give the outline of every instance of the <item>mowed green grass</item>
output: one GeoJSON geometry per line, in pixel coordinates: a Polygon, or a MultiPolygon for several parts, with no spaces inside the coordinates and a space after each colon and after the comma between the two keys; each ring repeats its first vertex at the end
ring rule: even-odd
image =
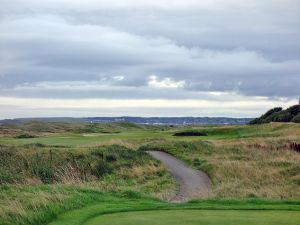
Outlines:
{"type": "Polygon", "coordinates": [[[32,138],[21,138],[19,139],[11,137],[4,137],[0,138],[0,144],[12,144],[21,145],[35,143],[39,143],[47,145],[58,145],[69,146],[88,145],[99,144],[99,143],[116,139],[123,140],[143,140],[149,138],[157,138],[165,136],[171,136],[170,134],[162,132],[152,131],[143,131],[140,130],[136,131],[126,131],[118,133],[96,133],[78,134],[70,133],[56,134],[42,137],[32,138]]]}
{"type": "Polygon", "coordinates": [[[90,145],[95,145],[114,140],[133,141],[144,142],[148,140],[155,139],[180,140],[188,141],[201,140],[214,140],[235,139],[261,137],[278,137],[290,130],[300,130],[300,124],[276,124],[278,125],[267,124],[263,125],[253,125],[251,126],[247,125],[239,126],[241,125],[229,126],[192,126],[174,127],[167,130],[151,129],[147,130],[136,128],[125,130],[120,130],[119,132],[105,133],[100,132],[84,133],[69,132],[61,133],[55,133],[34,138],[20,138],[0,136],[0,144],[6,144],[21,145],[35,143],[39,143],[47,145],[79,146],[90,145]],[[176,137],[172,135],[178,131],[185,131],[188,130],[196,130],[207,134],[207,136],[191,137],[176,137]]]}
{"type": "MultiPolygon", "coordinates": [[[[68,133],[61,133],[45,136],[33,138],[24,138],[4,137],[0,137],[0,144],[7,144],[20,145],[36,143],[47,145],[75,146],[84,146],[88,145],[90,146],[100,144],[114,140],[131,141],[136,141],[141,143],[148,140],[159,139],[178,140],[178,137],[173,136],[174,131],[166,131],[144,130],[136,130],[132,131],[124,131],[117,133],[88,133],[84,134],[68,133]]],[[[191,141],[196,140],[211,139],[206,137],[180,137],[180,140],[187,140],[191,141]]]]}
{"type": "Polygon", "coordinates": [[[125,225],[178,225],[176,224],[185,225],[203,224],[206,225],[249,225],[298,225],[300,214],[300,201],[261,200],[257,199],[239,200],[201,200],[178,204],[159,201],[158,199],[141,197],[136,196],[132,193],[129,198],[113,198],[109,201],[105,200],[100,203],[64,213],[58,216],[57,219],[47,225],[107,225],[116,225],[120,224],[125,225]]]}
{"type": "Polygon", "coordinates": [[[263,211],[235,210],[161,210],[159,211],[152,211],[130,212],[117,213],[99,216],[87,221],[84,225],[142,225],[193,225],[244,225],[300,225],[300,211],[271,211],[267,210],[263,211]]]}

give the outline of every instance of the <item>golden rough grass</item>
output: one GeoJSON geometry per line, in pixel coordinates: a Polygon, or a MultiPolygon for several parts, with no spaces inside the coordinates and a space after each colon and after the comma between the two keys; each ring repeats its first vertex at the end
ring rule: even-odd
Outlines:
{"type": "Polygon", "coordinates": [[[168,173],[166,173],[166,168],[160,164],[151,162],[145,165],[134,166],[130,168],[122,168],[117,174],[112,177],[108,176],[99,182],[93,182],[88,185],[93,188],[100,189],[106,191],[115,191],[129,188],[157,197],[168,200],[176,194],[176,183],[174,178],[168,173]]]}
{"type": "Polygon", "coordinates": [[[70,164],[65,167],[61,169],[63,170],[59,172],[54,175],[56,176],[58,181],[57,183],[68,184],[73,185],[71,184],[78,185],[83,183],[85,182],[81,179],[81,175],[79,170],[70,164]]]}
{"type": "Polygon", "coordinates": [[[21,202],[17,200],[5,200],[1,201],[0,210],[0,219],[4,220],[3,221],[7,220],[10,216],[10,215],[14,215],[15,218],[20,218],[25,217],[27,213],[26,210],[21,202]]]}
{"type": "Polygon", "coordinates": [[[204,157],[207,162],[213,167],[212,174],[214,192],[217,197],[249,197],[278,198],[300,198],[300,154],[291,150],[282,148],[274,148],[274,142],[270,147],[269,143],[263,142],[259,143],[263,148],[247,147],[251,142],[243,140],[238,142],[226,144],[231,147],[229,148],[223,147],[212,154],[204,157]],[[233,147],[238,150],[238,153],[229,149],[233,147]]]}
{"type": "Polygon", "coordinates": [[[145,176],[148,176],[155,175],[165,170],[165,168],[161,165],[155,165],[154,163],[150,163],[146,165],[142,165],[134,166],[130,168],[124,168],[120,170],[119,174],[124,177],[126,177],[130,179],[135,178],[145,178],[145,176]]]}
{"type": "Polygon", "coordinates": [[[130,149],[136,149],[140,144],[136,141],[132,140],[128,141],[130,140],[115,139],[111,139],[111,140],[95,142],[92,144],[86,145],[85,143],[84,147],[96,147],[103,146],[116,145],[123,146],[130,149]]]}
{"type": "Polygon", "coordinates": [[[172,199],[175,195],[177,190],[175,184],[176,184],[175,179],[168,173],[164,173],[166,172],[166,168],[160,164],[158,166],[152,163],[148,165],[146,165],[133,167],[129,172],[128,170],[129,177],[137,181],[136,184],[136,189],[143,192],[148,192],[148,190],[154,190],[150,194],[154,196],[158,197],[162,199],[168,200],[172,199]],[[162,174],[165,174],[166,177],[163,177],[162,174]],[[168,182],[165,181],[168,180],[168,182]]]}
{"type": "Polygon", "coordinates": [[[39,212],[43,208],[47,208],[48,204],[53,202],[62,203],[67,196],[66,194],[62,192],[61,188],[55,185],[51,186],[52,192],[50,193],[41,190],[33,191],[35,192],[29,191],[23,191],[24,185],[15,185],[14,193],[7,195],[5,193],[0,193],[1,200],[0,201],[0,221],[8,221],[13,218],[15,222],[16,221],[21,221],[28,216],[28,213],[32,213],[39,212]]]}

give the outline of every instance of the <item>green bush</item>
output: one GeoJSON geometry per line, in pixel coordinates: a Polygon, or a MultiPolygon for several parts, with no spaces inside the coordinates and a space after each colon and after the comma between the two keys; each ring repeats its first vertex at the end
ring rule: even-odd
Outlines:
{"type": "Polygon", "coordinates": [[[285,111],[288,111],[293,117],[297,115],[299,112],[300,114],[300,106],[299,105],[295,105],[290,107],[285,111]]]}
{"type": "Polygon", "coordinates": [[[299,105],[295,105],[290,107],[283,111],[281,107],[277,107],[272,109],[268,111],[263,115],[262,116],[251,121],[250,124],[257,124],[273,122],[295,122],[300,121],[300,116],[298,116],[300,112],[300,107],[299,105]]]}
{"type": "Polygon", "coordinates": [[[292,120],[291,122],[298,123],[300,123],[300,113],[298,113],[292,120]]]}
{"type": "Polygon", "coordinates": [[[274,114],[274,115],[271,121],[270,122],[272,121],[277,122],[290,122],[292,120],[293,116],[290,112],[286,111],[282,111],[282,112],[274,114]]]}
{"type": "Polygon", "coordinates": [[[265,118],[269,117],[271,115],[276,112],[279,112],[283,110],[282,107],[276,107],[272,109],[271,109],[265,113],[262,117],[265,118]]]}

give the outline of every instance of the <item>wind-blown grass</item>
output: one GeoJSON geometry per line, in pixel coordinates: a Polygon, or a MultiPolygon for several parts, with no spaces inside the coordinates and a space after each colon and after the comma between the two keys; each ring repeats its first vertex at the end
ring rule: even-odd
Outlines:
{"type": "MultiPolygon", "coordinates": [[[[136,125],[127,123],[98,125],[82,124],[40,123],[30,123],[20,126],[0,126],[0,199],[0,225],[45,224],[67,211],[88,206],[92,210],[83,212],[90,216],[95,212],[103,212],[101,206],[107,210],[123,210],[176,209],[242,209],[270,209],[293,210],[298,209],[299,203],[291,200],[300,199],[300,156],[296,149],[300,141],[300,126],[295,124],[269,124],[250,126],[198,126],[176,127],[136,125]],[[173,195],[176,190],[174,180],[163,165],[146,154],[143,150],[158,150],[168,152],[183,160],[193,167],[207,172],[213,181],[213,189],[215,200],[199,201],[178,205],[174,205],[141,195],[141,193],[166,199],[173,195]],[[198,132],[205,132],[208,136],[186,137],[174,137],[175,132],[183,132],[194,129],[198,132]],[[23,134],[31,135],[37,138],[14,138],[23,134]],[[270,199],[263,203],[259,198],[270,199]],[[242,199],[252,198],[251,202],[242,199]],[[241,200],[222,200],[232,198],[241,200]],[[278,199],[277,203],[272,199],[278,199]]],[[[73,219],[68,224],[75,224],[77,213],[69,212],[73,219]]]]}
{"type": "Polygon", "coordinates": [[[177,141],[179,142],[161,141],[157,141],[140,147],[141,151],[152,150],[165,151],[183,160],[193,167],[205,171],[211,177],[213,184],[213,192],[216,197],[227,198],[245,198],[249,197],[272,198],[282,199],[289,198],[300,198],[300,153],[287,148],[276,148],[266,142],[263,149],[253,147],[248,141],[248,145],[232,145],[225,142],[218,146],[201,141],[195,142],[177,141]]]}

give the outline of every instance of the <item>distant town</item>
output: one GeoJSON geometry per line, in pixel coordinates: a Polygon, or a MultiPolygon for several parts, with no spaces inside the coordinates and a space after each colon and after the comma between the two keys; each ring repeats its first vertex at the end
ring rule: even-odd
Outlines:
{"type": "Polygon", "coordinates": [[[82,118],[62,117],[37,118],[22,118],[12,119],[0,120],[0,124],[20,124],[32,121],[49,122],[58,122],[75,123],[79,122],[98,123],[121,122],[129,122],[141,124],[164,125],[181,125],[204,124],[246,124],[250,122],[253,118],[238,118],[216,117],[130,117],[125,116],[121,117],[86,117],[82,118]]]}

